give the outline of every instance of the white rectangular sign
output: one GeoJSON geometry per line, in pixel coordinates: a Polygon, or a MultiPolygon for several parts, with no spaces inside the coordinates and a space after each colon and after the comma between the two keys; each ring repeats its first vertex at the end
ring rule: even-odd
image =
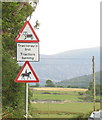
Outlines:
{"type": "Polygon", "coordinates": [[[26,61],[35,62],[39,61],[39,43],[17,43],[17,61],[20,62],[26,61]]]}

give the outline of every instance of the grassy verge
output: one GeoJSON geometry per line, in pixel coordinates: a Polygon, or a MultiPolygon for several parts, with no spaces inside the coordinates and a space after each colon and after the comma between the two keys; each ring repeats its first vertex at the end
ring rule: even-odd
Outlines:
{"type": "MultiPolygon", "coordinates": [[[[83,116],[87,114],[91,111],[93,110],[93,103],[84,103],[86,102],[80,103],[78,103],[74,102],[76,103],[72,103],[56,104],[47,103],[41,104],[43,103],[32,104],[33,111],[30,113],[35,115],[34,116],[34,117],[45,118],[54,118],[52,117],[58,118],[62,118],[60,117],[64,118],[68,118],[72,117],[71,118],[79,116],[83,116]]],[[[99,103],[96,104],[96,109],[99,109],[99,103]]]]}

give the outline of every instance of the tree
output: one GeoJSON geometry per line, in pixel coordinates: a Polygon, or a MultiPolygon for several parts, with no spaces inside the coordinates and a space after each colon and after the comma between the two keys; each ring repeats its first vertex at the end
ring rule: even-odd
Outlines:
{"type": "Polygon", "coordinates": [[[40,84],[39,83],[35,83],[37,84],[33,87],[40,87],[40,84]]]}
{"type": "Polygon", "coordinates": [[[54,82],[53,84],[52,80],[46,80],[46,84],[45,87],[55,87],[54,82]]]}
{"type": "MultiPolygon", "coordinates": [[[[93,82],[90,82],[89,85],[88,90],[87,90],[85,95],[84,93],[84,96],[80,97],[83,99],[87,101],[93,101],[94,94],[93,87],[93,82]]],[[[96,90],[96,96],[100,96],[99,95],[101,96],[101,84],[99,85],[100,84],[96,84],[95,89],[96,87],[95,92],[96,90]]],[[[101,99],[97,98],[96,97],[96,101],[101,101],[101,99]]]]}
{"type": "MultiPolygon", "coordinates": [[[[89,85],[88,89],[87,94],[89,94],[93,96],[93,82],[90,82],[89,85]]],[[[95,89],[96,95],[100,95],[100,92],[101,84],[96,84],[95,88],[97,89],[95,89]]]]}
{"type": "Polygon", "coordinates": [[[30,4],[26,2],[27,3],[21,2],[3,2],[2,5],[2,42],[2,89],[2,106],[3,118],[23,118],[25,113],[25,108],[24,103],[25,105],[25,84],[23,83],[15,83],[14,80],[18,73],[20,69],[19,64],[18,66],[16,59],[15,61],[16,53],[16,46],[15,39],[18,34],[19,31],[22,27],[28,16],[30,16],[34,10],[34,9],[30,4]]]}
{"type": "Polygon", "coordinates": [[[3,32],[2,37],[2,44],[5,51],[6,49],[7,53],[9,50],[10,55],[11,53],[13,57],[16,57],[16,46],[15,39],[17,36],[24,23],[24,22],[27,18],[28,16],[32,14],[33,10],[33,8],[27,3],[23,4],[25,3],[19,2],[6,2],[2,3],[2,34],[3,32]],[[22,9],[18,9],[21,7],[22,7],[22,9]]]}
{"type": "Polygon", "coordinates": [[[25,110],[24,112],[24,107],[25,91],[25,85],[23,84],[18,84],[14,82],[14,80],[19,70],[19,67],[15,60],[12,60],[12,56],[11,58],[10,54],[4,52],[6,51],[3,51],[3,55],[2,59],[3,61],[2,65],[3,63],[2,70],[2,89],[3,87],[2,92],[2,104],[3,112],[3,116],[8,115],[6,116],[11,118],[17,116],[19,119],[19,117],[23,117],[25,110]]]}

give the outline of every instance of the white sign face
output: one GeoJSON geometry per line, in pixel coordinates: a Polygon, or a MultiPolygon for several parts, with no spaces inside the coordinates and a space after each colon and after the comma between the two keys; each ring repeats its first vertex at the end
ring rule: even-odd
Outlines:
{"type": "Polygon", "coordinates": [[[36,40],[36,39],[31,29],[28,24],[27,24],[23,31],[20,35],[19,39],[17,40],[36,40]]]}
{"type": "Polygon", "coordinates": [[[18,62],[22,61],[21,62],[26,61],[34,62],[39,61],[39,43],[17,43],[17,61],[20,61],[18,62]]]}

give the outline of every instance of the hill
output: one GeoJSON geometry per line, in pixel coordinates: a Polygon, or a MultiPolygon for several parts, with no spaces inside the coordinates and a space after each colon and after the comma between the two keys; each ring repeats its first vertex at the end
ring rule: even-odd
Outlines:
{"type": "MultiPolygon", "coordinates": [[[[58,82],[57,81],[56,86],[69,87],[75,87],[75,86],[80,88],[81,87],[88,87],[90,81],[91,83],[93,80],[92,73],[91,75],[87,75],[76,77],[71,79],[67,79],[63,81],[58,82]]],[[[96,80],[96,83],[99,84],[100,82],[100,72],[96,72],[95,74],[96,78],[95,76],[96,80]]]]}
{"type": "Polygon", "coordinates": [[[66,51],[58,54],[52,55],[40,55],[40,61],[35,63],[36,62],[31,63],[40,80],[41,85],[42,83],[44,84],[46,80],[51,79],[49,80],[53,80],[53,82],[57,82],[62,81],[66,79],[70,79],[79,76],[88,75],[92,73],[92,56],[95,56],[95,71],[100,71],[100,50],[97,46],[96,48],[82,49],[66,51]]]}

